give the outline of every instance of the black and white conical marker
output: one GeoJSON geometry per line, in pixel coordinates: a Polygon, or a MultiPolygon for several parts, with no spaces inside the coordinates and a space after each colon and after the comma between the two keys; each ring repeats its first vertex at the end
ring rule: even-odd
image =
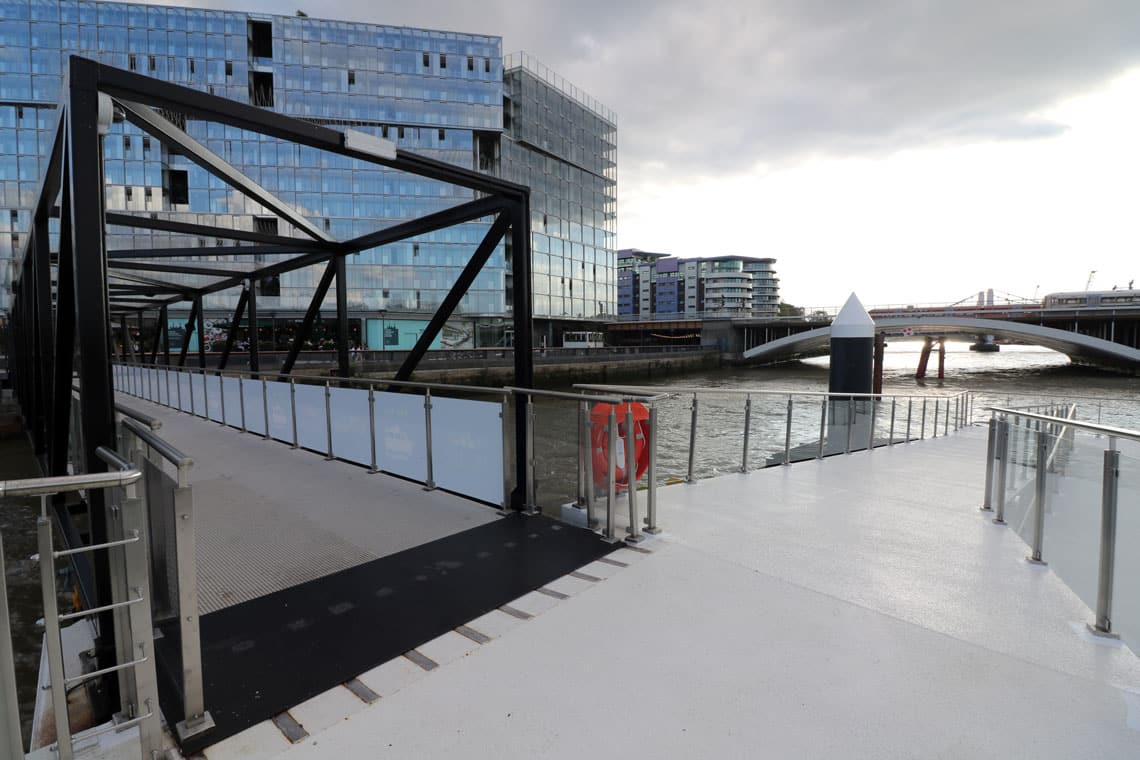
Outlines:
{"type": "Polygon", "coordinates": [[[872,393],[875,323],[857,297],[853,292],[831,325],[830,338],[830,359],[829,392],[834,393],[872,393]]]}

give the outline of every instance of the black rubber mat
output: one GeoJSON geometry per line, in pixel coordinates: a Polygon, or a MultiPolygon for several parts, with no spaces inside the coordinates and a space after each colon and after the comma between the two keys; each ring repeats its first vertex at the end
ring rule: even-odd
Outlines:
{"type": "MultiPolygon", "coordinates": [[[[614,550],[596,535],[542,517],[512,516],[201,617],[205,703],[217,727],[187,741],[181,750],[190,754],[237,733],[406,652],[614,550]]],[[[163,712],[172,723],[182,718],[181,698],[175,686],[178,644],[176,632],[163,627],[163,637],[156,642],[161,667],[160,690],[163,712]]]]}

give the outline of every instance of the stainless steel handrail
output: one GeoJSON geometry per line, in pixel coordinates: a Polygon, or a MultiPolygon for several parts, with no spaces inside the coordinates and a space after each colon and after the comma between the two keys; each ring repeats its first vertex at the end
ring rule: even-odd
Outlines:
{"type": "Polygon", "coordinates": [[[967,391],[949,394],[900,394],[885,392],[877,393],[835,393],[824,391],[807,391],[772,389],[746,388],[692,387],[682,386],[633,386],[598,384],[577,384],[572,387],[587,390],[629,392],[655,392],[675,395],[701,393],[728,395],[755,395],[820,397],[833,397],[838,400],[855,399],[880,399],[884,397],[903,399],[951,399],[965,395],[967,391]]]}
{"type": "Polygon", "coordinates": [[[174,365],[122,362],[116,362],[117,365],[144,369],[173,371],[190,374],[206,374],[223,377],[249,378],[255,375],[263,375],[266,379],[273,378],[298,381],[305,381],[310,384],[319,385],[332,381],[365,387],[388,386],[451,391],[469,394],[502,396],[510,394],[504,389],[479,386],[473,386],[415,381],[402,381],[393,379],[342,377],[331,378],[324,376],[292,373],[286,374],[269,370],[255,372],[248,370],[221,370],[214,368],[182,367],[174,365]]]}
{"type": "Polygon", "coordinates": [[[1002,407],[985,407],[986,411],[1054,423],[1078,429],[1109,436],[1115,438],[1125,439],[1140,442],[1140,431],[1137,431],[1067,418],[1028,412],[1002,407]]]}
{"type": "Polygon", "coordinates": [[[194,465],[193,459],[160,437],[156,435],[149,429],[131,419],[124,419],[122,422],[123,426],[166,460],[175,466],[178,472],[178,486],[184,488],[187,484],[189,468],[194,465]]]}
{"type": "Polygon", "coordinates": [[[123,471],[119,470],[101,473],[83,473],[74,475],[27,479],[0,481],[0,498],[15,496],[46,495],[68,492],[72,492],[89,488],[101,488],[132,485],[142,477],[142,472],[134,468],[123,471]]]}

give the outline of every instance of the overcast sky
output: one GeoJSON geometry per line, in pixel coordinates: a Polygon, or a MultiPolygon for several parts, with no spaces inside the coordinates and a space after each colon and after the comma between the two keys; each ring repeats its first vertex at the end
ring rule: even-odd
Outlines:
{"type": "MultiPolygon", "coordinates": [[[[1093,289],[1140,281],[1140,146],[1140,0],[832,0],[608,1],[430,0],[388,4],[363,0],[292,0],[309,15],[501,35],[504,53],[524,49],[616,111],[619,125],[619,245],[688,256],[738,254],[776,257],[784,300],[802,305],[837,305],[854,289],[867,304],[955,301],[986,287],[1029,297],[1057,290],[1083,290],[1093,269],[1093,289]]],[[[288,13],[295,9],[276,0],[208,1],[204,5],[288,13]]]]}

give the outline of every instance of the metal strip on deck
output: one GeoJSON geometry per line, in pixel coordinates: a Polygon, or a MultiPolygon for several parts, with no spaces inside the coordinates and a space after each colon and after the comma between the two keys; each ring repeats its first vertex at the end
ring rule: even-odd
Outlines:
{"type": "MultiPolygon", "coordinates": [[[[205,615],[201,619],[206,703],[217,726],[211,732],[189,739],[182,749],[191,754],[291,707],[413,649],[605,555],[615,549],[592,533],[539,517],[511,516],[205,615]]],[[[162,706],[168,721],[182,718],[177,694],[164,682],[162,706]]],[[[163,662],[176,662],[177,635],[168,635],[156,642],[163,662]]]]}

